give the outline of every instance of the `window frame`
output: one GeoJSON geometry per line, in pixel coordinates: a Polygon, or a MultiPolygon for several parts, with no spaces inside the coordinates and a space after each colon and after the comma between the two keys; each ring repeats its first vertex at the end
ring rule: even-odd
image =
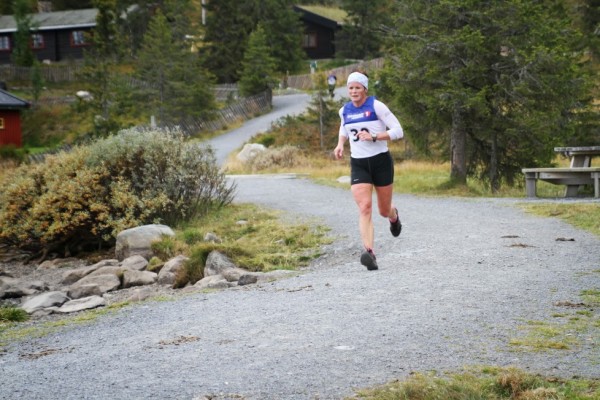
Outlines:
{"type": "Polygon", "coordinates": [[[70,46],[73,47],[78,47],[89,46],[90,44],[88,40],[87,39],[87,31],[79,29],[75,30],[72,30],[69,35],[70,46]],[[81,41],[77,40],[76,41],[76,36],[80,36],[81,41]]]}
{"type": "Polygon", "coordinates": [[[2,51],[8,52],[12,50],[11,42],[11,38],[10,35],[0,35],[0,52],[4,52],[2,51]],[[6,47],[2,46],[6,43],[6,47]]]}
{"type": "Polygon", "coordinates": [[[305,32],[303,36],[302,47],[306,49],[313,49],[318,47],[318,33],[316,32],[312,31],[310,32],[305,32]]]}
{"type": "Polygon", "coordinates": [[[0,117],[0,130],[5,130],[5,121],[3,117],[0,117]]]}
{"type": "Polygon", "coordinates": [[[31,49],[36,50],[40,50],[45,49],[46,45],[46,43],[44,35],[40,33],[32,33],[30,39],[31,39],[30,44],[31,49]]]}

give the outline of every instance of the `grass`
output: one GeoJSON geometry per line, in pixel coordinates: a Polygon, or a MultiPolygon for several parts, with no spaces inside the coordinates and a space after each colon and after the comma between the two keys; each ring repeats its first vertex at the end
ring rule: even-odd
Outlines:
{"type": "Polygon", "coordinates": [[[58,331],[66,327],[90,323],[102,316],[112,313],[130,304],[126,302],[112,304],[106,307],[66,316],[57,320],[40,323],[36,321],[32,321],[28,323],[17,324],[16,321],[6,321],[0,320],[0,350],[9,343],[31,338],[39,338],[58,331]]]}
{"type": "Polygon", "coordinates": [[[486,400],[559,400],[595,400],[600,399],[600,380],[584,379],[575,378],[567,380],[556,378],[547,378],[522,371],[516,368],[477,367],[456,373],[416,373],[402,381],[396,381],[379,387],[361,390],[354,396],[345,400],[353,400],[363,399],[368,400],[473,400],[477,399],[486,400]]]}
{"type": "Polygon", "coordinates": [[[590,232],[600,237],[600,203],[596,202],[592,203],[576,203],[572,202],[566,203],[548,203],[547,202],[534,204],[521,204],[521,207],[526,211],[533,214],[545,217],[553,217],[561,219],[574,226],[590,232]]]}
{"type": "Polygon", "coordinates": [[[13,307],[0,307],[0,323],[7,322],[20,322],[28,320],[28,315],[24,309],[13,307]]]}
{"type": "Polygon", "coordinates": [[[217,250],[229,256],[235,264],[247,270],[265,272],[278,269],[294,270],[306,265],[321,254],[321,246],[332,242],[326,235],[327,229],[313,221],[313,223],[301,223],[293,217],[279,212],[263,209],[251,204],[234,204],[209,214],[202,218],[188,223],[179,229],[173,245],[191,257],[192,268],[190,272],[200,279],[203,275],[194,269],[203,271],[205,259],[212,250],[217,250]],[[216,235],[218,242],[208,242],[203,239],[209,233],[216,235]]]}
{"type": "MultiPolygon", "coordinates": [[[[536,352],[558,350],[568,350],[586,343],[595,346],[599,345],[600,331],[600,316],[597,311],[600,304],[600,289],[587,289],[580,293],[581,302],[576,304],[568,303],[563,304],[564,311],[552,314],[550,321],[528,321],[518,329],[525,333],[521,337],[510,339],[509,344],[516,350],[527,350],[536,352]]],[[[600,270],[596,270],[590,274],[600,274],[600,270]]]]}

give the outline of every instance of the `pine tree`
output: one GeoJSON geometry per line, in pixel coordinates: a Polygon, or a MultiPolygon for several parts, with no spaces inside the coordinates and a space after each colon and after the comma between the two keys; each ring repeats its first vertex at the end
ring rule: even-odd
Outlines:
{"type": "Polygon", "coordinates": [[[12,59],[15,65],[27,67],[31,67],[33,65],[35,58],[30,46],[31,36],[32,32],[35,28],[31,14],[31,4],[29,0],[15,0],[13,4],[14,17],[17,25],[17,30],[15,34],[14,49],[12,55],[12,59]]]}
{"type": "Polygon", "coordinates": [[[173,121],[188,116],[199,116],[206,115],[214,109],[214,99],[211,88],[213,79],[209,75],[201,66],[197,57],[190,50],[184,34],[187,30],[178,10],[175,8],[167,11],[171,15],[165,15],[159,10],[153,18],[150,23],[140,50],[137,64],[138,70],[137,76],[148,84],[145,96],[151,109],[158,114],[159,119],[163,121],[173,121]]]}
{"type": "Polygon", "coordinates": [[[116,0],[95,0],[94,4],[98,11],[94,33],[91,37],[92,46],[85,54],[84,60],[85,64],[82,75],[89,85],[89,90],[93,98],[89,105],[93,113],[94,125],[94,135],[105,136],[117,130],[121,126],[115,117],[120,111],[118,93],[124,93],[118,89],[115,67],[121,55],[121,47],[117,27],[116,0]]]}
{"type": "Polygon", "coordinates": [[[388,28],[390,54],[382,79],[384,92],[401,112],[402,121],[413,143],[426,152],[441,147],[451,164],[450,178],[462,184],[470,174],[490,183],[491,190],[497,190],[503,181],[511,185],[523,166],[549,165],[554,154],[552,148],[558,145],[567,145],[577,129],[578,110],[585,104],[589,92],[586,79],[578,64],[580,55],[576,50],[580,37],[574,32],[560,1],[545,2],[516,0],[504,1],[449,0],[439,1],[428,0],[420,2],[403,2],[395,23],[388,28]]]}
{"type": "Polygon", "coordinates": [[[200,50],[202,65],[215,75],[219,83],[232,83],[239,80],[239,65],[242,60],[249,36],[255,25],[253,20],[254,10],[254,2],[244,2],[237,0],[220,0],[218,1],[210,1],[204,6],[208,12],[204,41],[204,45],[200,50]]]}
{"type": "Polygon", "coordinates": [[[238,66],[242,61],[249,37],[256,27],[260,23],[266,35],[268,45],[268,52],[275,61],[275,70],[281,74],[296,71],[299,67],[304,56],[301,46],[302,30],[298,16],[293,10],[291,0],[255,0],[242,2],[234,0],[223,0],[216,2],[210,2],[204,7],[208,10],[208,15],[204,45],[200,53],[203,64],[210,71],[217,76],[219,82],[226,83],[236,82],[240,78],[238,66]]]}
{"type": "Polygon", "coordinates": [[[337,43],[338,50],[338,54],[342,57],[358,59],[369,59],[381,56],[381,48],[383,41],[383,32],[381,27],[387,25],[392,11],[393,1],[389,0],[372,0],[368,1],[358,0],[342,0],[342,8],[348,13],[346,24],[344,24],[342,34],[339,38],[337,43]]]}
{"type": "Polygon", "coordinates": [[[281,75],[298,71],[305,56],[304,52],[301,46],[301,41],[303,29],[297,13],[293,11],[293,7],[294,2],[290,0],[264,0],[258,2],[258,7],[257,22],[261,24],[265,32],[267,39],[271,55],[275,61],[275,68],[281,75]]]}
{"type": "Polygon", "coordinates": [[[275,69],[275,61],[270,54],[266,35],[261,23],[259,24],[254,32],[250,36],[247,50],[246,50],[242,64],[241,78],[239,82],[239,88],[241,96],[249,96],[263,92],[271,89],[275,81],[273,77],[275,69]]]}

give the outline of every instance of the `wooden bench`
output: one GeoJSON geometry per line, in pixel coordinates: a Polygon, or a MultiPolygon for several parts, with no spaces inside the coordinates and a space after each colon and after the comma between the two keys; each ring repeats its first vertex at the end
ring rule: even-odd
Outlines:
{"type": "Polygon", "coordinates": [[[589,184],[594,186],[594,194],[595,198],[600,198],[600,167],[573,167],[571,168],[527,168],[521,169],[525,176],[526,186],[526,193],[527,197],[536,197],[536,192],[537,180],[540,180],[559,185],[566,185],[567,189],[565,195],[567,197],[576,197],[580,185],[585,185],[589,184]]]}

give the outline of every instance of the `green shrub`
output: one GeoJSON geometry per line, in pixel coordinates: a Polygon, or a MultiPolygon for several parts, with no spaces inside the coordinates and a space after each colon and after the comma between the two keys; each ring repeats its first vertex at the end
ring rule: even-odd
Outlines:
{"type": "Polygon", "coordinates": [[[176,224],[198,215],[203,215],[213,206],[219,207],[231,203],[234,187],[226,184],[225,176],[218,170],[212,150],[185,141],[181,133],[157,130],[140,131],[131,129],[90,144],[76,147],[71,151],[47,157],[44,163],[20,166],[4,183],[4,190],[0,196],[0,242],[34,252],[54,251],[65,255],[113,244],[117,234],[124,229],[150,223],[176,224]]]}
{"type": "Polygon", "coordinates": [[[163,236],[160,240],[154,241],[151,245],[152,250],[155,255],[160,259],[167,260],[176,256],[177,251],[178,251],[176,239],[170,236],[163,236]]]}
{"type": "Polygon", "coordinates": [[[10,160],[19,162],[23,162],[28,152],[27,148],[18,148],[12,144],[4,145],[0,146],[0,160],[10,160]]]}
{"type": "Polygon", "coordinates": [[[273,145],[276,141],[276,139],[274,135],[269,133],[265,133],[260,135],[256,137],[255,143],[261,144],[268,148],[269,147],[273,145]]]}
{"type": "Polygon", "coordinates": [[[195,228],[186,228],[183,232],[183,239],[186,244],[191,245],[195,243],[200,242],[203,240],[203,236],[201,231],[199,229],[195,228]]]}
{"type": "Polygon", "coordinates": [[[0,322],[21,322],[26,320],[29,318],[27,312],[21,308],[9,307],[2,306],[0,309],[0,322]]]}
{"type": "Polygon", "coordinates": [[[278,168],[292,168],[301,165],[305,160],[300,150],[292,146],[282,146],[284,147],[271,148],[259,153],[254,157],[248,161],[249,166],[254,172],[268,169],[273,167],[278,168]]]}

